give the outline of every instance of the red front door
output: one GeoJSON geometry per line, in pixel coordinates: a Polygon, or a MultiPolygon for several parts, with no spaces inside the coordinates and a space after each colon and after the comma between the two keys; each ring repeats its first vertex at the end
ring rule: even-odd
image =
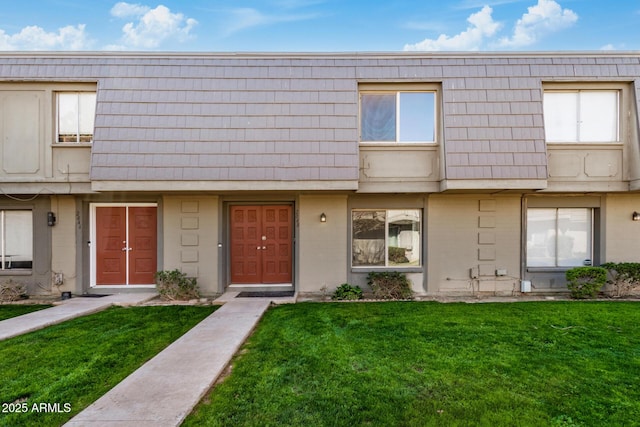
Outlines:
{"type": "Polygon", "coordinates": [[[231,206],[231,283],[236,284],[261,284],[292,283],[292,207],[288,205],[263,205],[259,206],[231,206]]]}
{"type": "Polygon", "coordinates": [[[96,285],[153,284],[157,263],[157,207],[123,206],[110,206],[108,207],[96,207],[96,285]]]}

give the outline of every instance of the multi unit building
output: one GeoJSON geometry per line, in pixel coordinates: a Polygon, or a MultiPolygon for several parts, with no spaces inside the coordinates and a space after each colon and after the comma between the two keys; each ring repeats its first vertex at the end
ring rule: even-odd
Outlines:
{"type": "Polygon", "coordinates": [[[197,279],[203,294],[216,295],[229,289],[318,293],[346,282],[365,287],[368,272],[384,270],[405,272],[419,295],[517,295],[523,292],[543,294],[566,291],[564,272],[571,267],[614,261],[640,261],[640,142],[639,137],[640,53],[603,52],[601,53],[360,53],[314,54],[78,53],[0,53],[0,278],[25,283],[30,294],[123,292],[153,287],[155,271],[178,269],[197,279]]]}

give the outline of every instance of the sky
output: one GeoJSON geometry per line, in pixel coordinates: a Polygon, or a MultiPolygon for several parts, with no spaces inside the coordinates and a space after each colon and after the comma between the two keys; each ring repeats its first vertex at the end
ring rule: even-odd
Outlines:
{"type": "Polygon", "coordinates": [[[224,52],[372,52],[427,51],[477,51],[640,50],[640,0],[406,0],[145,0],[127,2],[108,0],[39,0],[5,1],[0,9],[0,51],[173,51],[224,52]]]}

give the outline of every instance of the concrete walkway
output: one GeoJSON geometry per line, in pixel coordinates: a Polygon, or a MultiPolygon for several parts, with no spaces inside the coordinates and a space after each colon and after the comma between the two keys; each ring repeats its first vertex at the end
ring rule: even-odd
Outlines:
{"type": "Polygon", "coordinates": [[[68,422],[65,426],[179,426],[214,383],[265,312],[273,299],[265,298],[234,298],[230,297],[224,305],[121,382],[95,402],[68,422]]]}
{"type": "Polygon", "coordinates": [[[144,292],[146,293],[139,293],[117,294],[102,297],[76,297],[63,301],[60,305],[4,320],[0,322],[0,340],[6,339],[30,332],[71,319],[100,311],[105,309],[113,305],[136,305],[147,301],[157,296],[156,293],[144,292]]]}

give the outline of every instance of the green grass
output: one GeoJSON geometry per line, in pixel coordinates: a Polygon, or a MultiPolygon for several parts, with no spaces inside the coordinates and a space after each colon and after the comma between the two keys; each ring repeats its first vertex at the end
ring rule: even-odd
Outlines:
{"type": "MultiPolygon", "coordinates": [[[[54,426],[62,424],[93,402],[140,366],[215,310],[214,307],[172,306],[126,308],[114,307],[102,312],[68,321],[45,329],[0,342],[0,404],[26,403],[27,413],[0,413],[0,426],[54,426]],[[33,412],[33,404],[59,404],[61,413],[33,412]],[[64,412],[64,403],[70,405],[71,412],[64,412]]],[[[4,404],[2,409],[9,410],[4,404]]]]}
{"type": "Polygon", "coordinates": [[[22,304],[18,305],[10,305],[0,305],[0,321],[15,317],[35,311],[43,309],[53,307],[50,305],[22,304]]]}
{"type": "Polygon", "coordinates": [[[280,306],[269,310],[235,362],[231,375],[214,389],[185,421],[186,426],[464,426],[623,426],[640,425],[640,302],[571,302],[503,304],[448,304],[417,302],[330,304],[311,303],[280,306]]]}

